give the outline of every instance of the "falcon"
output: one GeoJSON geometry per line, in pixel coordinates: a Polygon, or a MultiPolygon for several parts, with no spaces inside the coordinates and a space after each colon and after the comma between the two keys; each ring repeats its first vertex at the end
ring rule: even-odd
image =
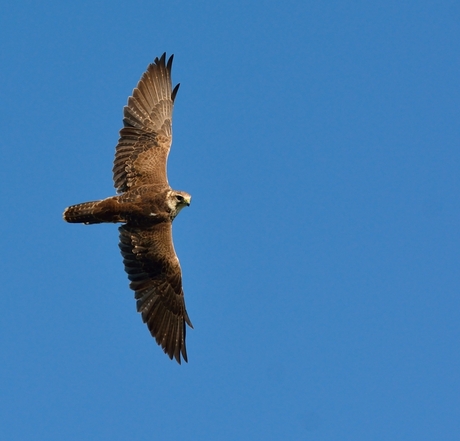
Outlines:
{"type": "Polygon", "coordinates": [[[71,223],[95,224],[102,223],[123,223],[119,228],[120,248],[125,268],[137,301],[137,309],[152,335],[166,354],[180,364],[182,358],[187,362],[186,341],[186,324],[193,328],[185,307],[181,269],[172,241],[172,223],[182,208],[190,205],[191,197],[187,192],[173,190],[167,181],[167,160],[172,140],[172,117],[173,107],[179,84],[172,88],[171,73],[173,55],[166,61],[166,53],[148,66],[124,108],[123,126],[116,148],[113,170],[113,180],[118,195],[99,200],[70,206],[63,213],[64,220],[71,223]]]}

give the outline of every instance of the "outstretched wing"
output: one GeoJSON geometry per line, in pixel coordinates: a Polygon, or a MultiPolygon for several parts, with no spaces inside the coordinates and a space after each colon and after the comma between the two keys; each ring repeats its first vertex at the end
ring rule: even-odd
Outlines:
{"type": "Polygon", "coordinates": [[[181,363],[180,354],[187,362],[187,356],[185,339],[186,335],[186,323],[191,327],[193,327],[186,311],[182,286],[181,268],[173,246],[171,223],[162,223],[146,228],[142,228],[125,225],[120,227],[120,242],[119,246],[124,260],[125,269],[131,282],[129,287],[134,290],[137,301],[137,309],[142,315],[142,319],[147,325],[152,335],[167,355],[181,363]]]}
{"type": "Polygon", "coordinates": [[[173,56],[171,56],[165,65],[166,53],[160,59],[156,58],[143,75],[124,109],[124,127],[120,132],[120,137],[116,149],[113,171],[114,185],[118,192],[123,192],[140,185],[149,184],[168,185],[166,166],[168,156],[172,140],[172,116],[174,100],[178,90],[179,84],[172,90],[171,71],[173,56]]]}

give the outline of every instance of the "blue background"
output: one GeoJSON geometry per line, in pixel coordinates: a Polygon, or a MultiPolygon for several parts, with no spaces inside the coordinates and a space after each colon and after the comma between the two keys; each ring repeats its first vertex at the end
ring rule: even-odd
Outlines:
{"type": "Polygon", "coordinates": [[[460,431],[459,216],[460,4],[456,1],[237,1],[31,1],[3,2],[0,20],[1,50],[1,239],[2,258],[0,310],[0,438],[4,440],[389,440],[458,440],[460,431]],[[169,360],[155,343],[137,313],[119,252],[116,225],[68,225],[61,220],[66,205],[113,195],[112,162],[126,100],[150,61],[164,52],[174,53],[173,83],[181,82],[174,113],[174,140],[168,167],[171,186],[192,193],[192,204],[174,222],[174,242],[182,265],[187,307],[195,329],[187,333],[189,363],[181,366],[169,360]]]}

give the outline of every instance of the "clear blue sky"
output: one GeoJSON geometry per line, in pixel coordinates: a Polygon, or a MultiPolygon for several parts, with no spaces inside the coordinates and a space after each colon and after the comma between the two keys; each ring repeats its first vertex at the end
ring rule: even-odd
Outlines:
{"type": "Polygon", "coordinates": [[[34,440],[312,440],[316,441],[459,440],[460,427],[460,275],[460,89],[460,4],[456,1],[177,1],[13,1],[2,5],[0,33],[2,149],[0,347],[0,440],[34,440]],[[68,205],[114,194],[111,169],[124,104],[147,65],[164,52],[174,53],[173,82],[181,82],[174,113],[174,140],[169,163],[170,184],[193,195],[192,206],[181,212],[174,224],[174,243],[181,262],[188,310],[195,328],[187,334],[189,363],[180,366],[166,358],[138,316],[118,248],[116,225],[82,226],[63,223],[62,210],[68,205]]]}

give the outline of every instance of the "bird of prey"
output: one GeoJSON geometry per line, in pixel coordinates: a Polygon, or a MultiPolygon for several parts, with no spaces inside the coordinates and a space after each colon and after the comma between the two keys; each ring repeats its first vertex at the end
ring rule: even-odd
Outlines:
{"type": "Polygon", "coordinates": [[[173,190],[168,183],[166,166],[172,139],[172,119],[173,105],[180,84],[172,88],[171,71],[173,56],[166,61],[166,53],[148,66],[124,108],[123,126],[116,148],[113,170],[114,185],[118,194],[104,199],[70,206],[63,213],[64,220],[71,223],[95,224],[100,223],[123,223],[119,228],[120,240],[119,244],[125,268],[137,301],[137,308],[152,335],[167,355],[181,363],[181,356],[187,361],[186,342],[186,324],[193,328],[185,307],[181,269],[173,244],[172,235],[172,222],[183,207],[190,205],[191,197],[187,192],[173,190]]]}

